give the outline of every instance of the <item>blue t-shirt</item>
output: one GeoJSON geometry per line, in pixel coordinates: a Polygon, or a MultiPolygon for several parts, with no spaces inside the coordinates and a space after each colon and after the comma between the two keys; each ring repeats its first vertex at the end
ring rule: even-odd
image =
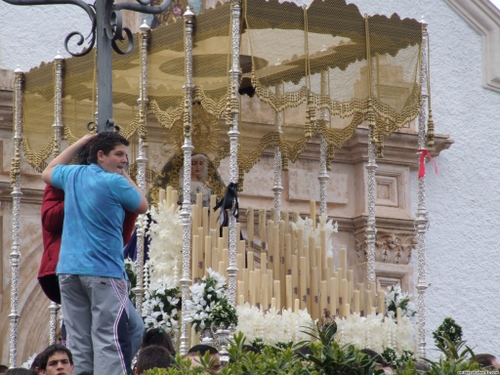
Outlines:
{"type": "Polygon", "coordinates": [[[122,176],[115,173],[108,173],[96,164],[86,165],[59,165],[54,168],[51,176],[52,184],[65,192],[64,216],[62,240],[58,265],[56,269],[57,274],[87,275],[120,278],[124,277],[124,264],[122,230],[125,213],[124,209],[128,211],[135,211],[141,202],[141,194],[122,176]]]}

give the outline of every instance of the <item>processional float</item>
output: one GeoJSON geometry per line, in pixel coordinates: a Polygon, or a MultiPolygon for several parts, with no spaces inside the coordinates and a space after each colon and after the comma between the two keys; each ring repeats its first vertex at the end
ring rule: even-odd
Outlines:
{"type": "MultiPolygon", "coordinates": [[[[11,172],[13,204],[13,242],[10,256],[12,277],[10,364],[16,366],[20,241],[21,156],[40,173],[48,159],[59,152],[64,142],[71,144],[88,131],[81,125],[93,120],[96,113],[98,131],[112,130],[117,123],[125,137],[131,141],[135,162],[130,165],[130,173],[144,192],[148,183],[155,186],[149,191],[150,203],[159,203],[159,185],[165,181],[183,192],[181,216],[183,231],[182,269],[180,281],[184,309],[192,281],[191,266],[192,244],[191,161],[193,153],[205,153],[217,169],[225,158],[229,158],[228,183],[238,184],[242,190],[245,176],[270,146],[274,151],[273,218],[282,219],[282,175],[306,148],[307,142],[317,135],[320,139],[320,169],[318,173],[321,218],[328,217],[326,186],[335,149],[341,149],[360,125],[367,125],[369,130],[367,170],[368,213],[366,231],[367,286],[375,283],[375,240],[376,158],[383,158],[383,140],[418,116],[419,152],[425,162],[426,146],[432,145],[434,133],[430,109],[426,23],[394,16],[362,16],[355,5],[339,0],[313,1],[308,8],[276,1],[253,0],[220,4],[195,16],[187,7],[182,23],[179,19],[151,30],[147,24],[141,25],[139,34],[125,33],[129,40],[135,41],[129,52],[114,57],[112,67],[112,113],[102,112],[103,88],[97,84],[94,72],[102,61],[93,46],[94,36],[84,53],[66,60],[60,57],[27,73],[15,71],[14,154],[11,172]],[[273,111],[275,117],[251,126],[243,120],[243,95],[273,111]],[[286,122],[289,111],[301,114],[304,121],[298,123],[286,122]],[[166,172],[161,168],[166,159],[177,166],[166,172]],[[389,65],[395,69],[391,75],[382,70],[389,65]]],[[[418,356],[425,357],[425,234],[427,227],[427,212],[425,206],[425,178],[418,178],[418,208],[416,218],[418,257],[418,356]]],[[[238,271],[237,262],[239,229],[235,215],[230,209],[228,229],[228,298],[233,305],[237,300],[238,271]]],[[[137,221],[138,266],[144,262],[145,217],[141,215],[137,221]]],[[[144,291],[143,268],[139,266],[136,293],[139,313],[144,291]]],[[[183,320],[180,335],[180,353],[188,350],[188,323],[183,320]]],[[[57,306],[51,305],[51,341],[55,341],[57,306]]],[[[139,10],[139,4],[119,3],[114,9],[139,10]]],[[[246,223],[254,223],[253,209],[246,223]]],[[[64,2],[82,6],[78,0],[64,2]]],[[[117,28],[110,25],[110,35],[117,28]]],[[[214,189],[220,197],[222,189],[214,189]]],[[[113,12],[114,21],[120,12],[113,12]]],[[[85,9],[90,14],[94,8],[85,9]]]]}

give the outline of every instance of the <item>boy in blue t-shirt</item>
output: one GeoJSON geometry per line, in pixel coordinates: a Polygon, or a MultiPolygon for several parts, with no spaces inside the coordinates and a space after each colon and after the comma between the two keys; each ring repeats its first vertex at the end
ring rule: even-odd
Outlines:
{"type": "Polygon", "coordinates": [[[108,132],[96,134],[86,135],[65,150],[50,163],[42,174],[42,181],[65,191],[65,199],[63,233],[59,260],[56,271],[59,276],[62,300],[62,307],[68,334],[68,345],[74,356],[75,372],[89,371],[95,374],[122,375],[127,372],[117,332],[120,317],[126,313],[128,293],[126,278],[124,274],[123,243],[121,234],[125,210],[141,214],[147,212],[148,206],[145,196],[128,175],[124,168],[127,162],[128,141],[117,133],[108,132]],[[91,140],[89,165],[68,165],[77,153],[91,140]]]}

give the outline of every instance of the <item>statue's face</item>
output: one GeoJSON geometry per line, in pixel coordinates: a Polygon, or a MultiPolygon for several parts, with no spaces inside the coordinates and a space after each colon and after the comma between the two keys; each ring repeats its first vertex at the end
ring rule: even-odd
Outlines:
{"type": "Polygon", "coordinates": [[[200,158],[201,159],[193,159],[191,165],[191,178],[196,180],[200,178],[199,177],[204,168],[205,160],[200,158]]]}

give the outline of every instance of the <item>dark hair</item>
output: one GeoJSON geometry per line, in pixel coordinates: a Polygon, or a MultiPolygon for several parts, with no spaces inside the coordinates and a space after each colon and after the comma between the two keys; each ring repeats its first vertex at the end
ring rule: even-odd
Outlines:
{"type": "Polygon", "coordinates": [[[136,365],[138,373],[141,374],[148,370],[155,368],[167,368],[171,366],[172,360],[171,354],[169,352],[165,347],[158,345],[150,345],[140,350],[138,356],[136,365]]]}
{"type": "Polygon", "coordinates": [[[141,343],[140,348],[145,348],[152,345],[158,345],[163,347],[167,349],[172,356],[176,356],[176,352],[171,340],[170,336],[162,329],[158,328],[154,328],[147,331],[144,335],[141,343]]]}
{"type": "Polygon", "coordinates": [[[481,353],[483,354],[477,354],[473,357],[475,357],[475,362],[479,363],[480,364],[482,368],[489,367],[493,366],[493,361],[497,360],[496,359],[496,357],[494,355],[486,353],[481,353]]]}
{"type": "Polygon", "coordinates": [[[22,368],[10,368],[12,369],[8,369],[5,373],[5,375],[38,375],[36,371],[28,369],[22,368]]]}
{"type": "Polygon", "coordinates": [[[93,372],[89,371],[83,371],[77,374],[78,375],[93,375],[93,372]]]}
{"type": "Polygon", "coordinates": [[[0,363],[0,373],[5,373],[8,369],[9,368],[5,365],[1,365],[0,363]]]}
{"type": "Polygon", "coordinates": [[[193,346],[190,350],[189,348],[188,354],[200,353],[201,356],[204,356],[208,351],[210,354],[211,355],[218,354],[218,350],[212,346],[200,344],[193,346]]]}
{"type": "Polygon", "coordinates": [[[71,351],[66,347],[60,344],[53,344],[46,348],[42,354],[43,354],[40,365],[40,369],[42,370],[46,370],[47,364],[50,357],[56,353],[60,352],[63,353],[67,354],[70,364],[73,365],[73,360],[71,351]]]}
{"type": "MultiPolygon", "coordinates": [[[[45,355],[45,350],[43,351],[35,357],[30,367],[30,370],[36,370],[34,371],[40,370],[42,369],[42,365],[43,359],[45,355]]],[[[45,360],[46,362],[46,359],[45,360]]]]}
{"type": "Polygon", "coordinates": [[[95,138],[93,138],[91,143],[90,148],[88,159],[89,163],[97,164],[97,155],[98,151],[103,151],[104,154],[107,155],[118,145],[122,145],[129,146],[129,141],[118,133],[114,132],[103,132],[98,134],[95,138]]]}
{"type": "Polygon", "coordinates": [[[78,152],[77,157],[77,164],[80,165],[90,165],[90,159],[89,161],[90,152],[90,148],[93,142],[91,141],[88,143],[78,152]]]}

